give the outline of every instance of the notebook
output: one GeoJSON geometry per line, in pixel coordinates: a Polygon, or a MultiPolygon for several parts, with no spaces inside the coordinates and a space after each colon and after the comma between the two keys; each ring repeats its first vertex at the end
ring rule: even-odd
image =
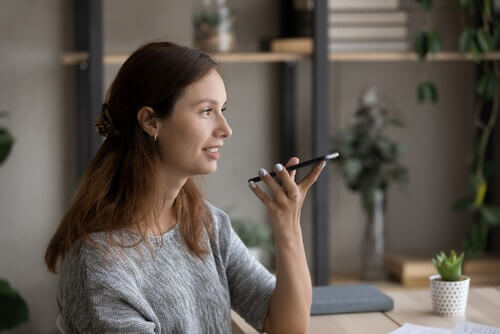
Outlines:
{"type": "Polygon", "coordinates": [[[350,313],[369,312],[388,311],[393,309],[393,300],[375,287],[370,285],[336,285],[334,286],[319,286],[313,287],[312,305],[311,310],[311,315],[350,313]]]}

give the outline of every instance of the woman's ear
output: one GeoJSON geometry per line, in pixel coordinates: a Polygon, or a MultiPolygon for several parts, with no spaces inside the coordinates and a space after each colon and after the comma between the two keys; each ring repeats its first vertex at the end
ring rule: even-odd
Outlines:
{"type": "Polygon", "coordinates": [[[141,127],[146,133],[152,137],[158,134],[160,124],[158,118],[154,114],[154,110],[150,107],[144,106],[138,111],[137,116],[138,121],[141,127]]]}

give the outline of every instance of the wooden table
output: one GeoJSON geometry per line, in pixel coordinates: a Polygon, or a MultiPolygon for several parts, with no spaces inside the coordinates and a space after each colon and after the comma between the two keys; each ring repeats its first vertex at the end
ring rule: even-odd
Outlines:
{"type": "MultiPolygon", "coordinates": [[[[319,316],[311,317],[309,333],[314,334],[349,333],[389,333],[408,322],[418,325],[452,329],[458,321],[463,320],[479,323],[496,327],[500,327],[500,287],[472,287],[469,292],[467,311],[465,317],[440,317],[432,313],[430,292],[429,288],[423,289],[404,290],[400,289],[384,292],[394,299],[394,309],[389,312],[346,314],[319,316]]],[[[233,312],[233,334],[253,334],[257,332],[247,324],[237,314],[233,312]]]]}

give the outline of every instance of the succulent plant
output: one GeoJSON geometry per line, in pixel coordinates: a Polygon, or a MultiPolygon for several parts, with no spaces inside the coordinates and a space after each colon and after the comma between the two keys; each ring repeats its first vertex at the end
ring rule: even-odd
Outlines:
{"type": "Polygon", "coordinates": [[[459,257],[454,250],[451,250],[448,257],[445,252],[442,251],[435,256],[432,260],[433,263],[441,277],[445,281],[457,281],[460,279],[462,270],[462,265],[464,257],[464,252],[462,252],[459,257]]]}

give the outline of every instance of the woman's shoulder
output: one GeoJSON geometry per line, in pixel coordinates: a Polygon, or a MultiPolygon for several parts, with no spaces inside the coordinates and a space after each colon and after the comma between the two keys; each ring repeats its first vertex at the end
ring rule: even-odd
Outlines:
{"type": "Polygon", "coordinates": [[[229,216],[226,212],[207,201],[205,201],[206,204],[213,221],[215,229],[220,232],[227,231],[225,232],[230,231],[231,227],[231,221],[229,216]]]}
{"type": "Polygon", "coordinates": [[[217,239],[217,243],[222,243],[226,244],[231,240],[232,234],[232,230],[231,221],[229,216],[226,212],[210,203],[206,200],[205,202],[210,213],[212,218],[215,235],[217,239]]]}
{"type": "Polygon", "coordinates": [[[83,268],[88,272],[93,271],[104,273],[117,270],[124,267],[124,250],[110,242],[110,235],[106,232],[95,232],[90,234],[87,240],[80,240],[75,243],[65,255],[63,261],[63,269],[64,271],[64,266],[71,269],[76,267],[83,268]]]}

